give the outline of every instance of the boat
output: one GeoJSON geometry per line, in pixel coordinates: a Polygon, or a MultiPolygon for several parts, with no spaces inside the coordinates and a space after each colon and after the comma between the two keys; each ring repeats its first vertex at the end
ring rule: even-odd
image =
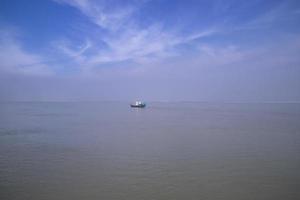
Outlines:
{"type": "Polygon", "coordinates": [[[147,105],[145,103],[140,101],[136,101],[135,103],[129,105],[132,107],[139,108],[143,108],[147,105]]]}

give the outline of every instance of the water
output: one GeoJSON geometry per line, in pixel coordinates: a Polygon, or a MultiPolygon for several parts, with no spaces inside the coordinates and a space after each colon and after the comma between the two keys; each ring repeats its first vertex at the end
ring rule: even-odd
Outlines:
{"type": "Polygon", "coordinates": [[[128,200],[207,199],[238,200],[300,199],[300,104],[274,104],[184,103],[150,103],[146,109],[132,109],[127,103],[119,102],[43,103],[26,103],[0,103],[0,200],[46,200],[75,199],[128,200]]]}

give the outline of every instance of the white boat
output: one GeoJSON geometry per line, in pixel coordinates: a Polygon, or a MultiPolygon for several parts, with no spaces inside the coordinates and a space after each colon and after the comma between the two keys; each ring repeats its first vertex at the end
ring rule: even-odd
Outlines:
{"type": "Polygon", "coordinates": [[[132,107],[143,108],[147,105],[145,103],[140,101],[136,101],[135,103],[129,105],[132,107]]]}

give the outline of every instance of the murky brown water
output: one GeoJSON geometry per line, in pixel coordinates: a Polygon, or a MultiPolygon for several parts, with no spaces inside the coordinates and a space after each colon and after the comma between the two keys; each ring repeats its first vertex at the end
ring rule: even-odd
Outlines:
{"type": "Polygon", "coordinates": [[[124,102],[108,102],[86,103],[0,103],[0,199],[33,200],[87,199],[116,200],[158,200],[239,199],[260,200],[275,199],[300,199],[300,104],[239,104],[195,103],[150,103],[146,109],[132,109],[124,102]]]}

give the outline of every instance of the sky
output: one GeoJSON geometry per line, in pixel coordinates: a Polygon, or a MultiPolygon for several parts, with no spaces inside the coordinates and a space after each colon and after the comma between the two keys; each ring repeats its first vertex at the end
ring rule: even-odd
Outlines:
{"type": "Polygon", "coordinates": [[[155,101],[201,101],[224,102],[300,102],[300,1],[295,0],[184,0],[17,0],[0,0],[0,101],[130,101],[134,100],[155,101]]]}

